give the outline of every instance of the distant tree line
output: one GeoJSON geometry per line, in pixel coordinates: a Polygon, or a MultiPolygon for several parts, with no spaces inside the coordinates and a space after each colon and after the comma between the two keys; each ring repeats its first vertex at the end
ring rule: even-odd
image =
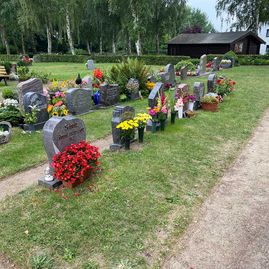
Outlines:
{"type": "Polygon", "coordinates": [[[64,0],[0,0],[0,53],[20,53],[25,54],[30,53],[45,52],[50,54],[55,52],[77,54],[86,53],[123,53],[127,54],[158,53],[164,51],[167,41],[182,32],[210,32],[215,31],[213,26],[208,20],[207,15],[197,9],[193,9],[187,5],[186,0],[64,0]]]}

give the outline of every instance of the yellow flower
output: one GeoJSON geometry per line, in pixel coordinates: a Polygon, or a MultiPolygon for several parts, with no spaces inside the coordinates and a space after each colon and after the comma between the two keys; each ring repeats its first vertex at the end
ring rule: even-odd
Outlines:
{"type": "Polygon", "coordinates": [[[54,111],[52,112],[52,116],[58,116],[59,115],[58,112],[54,111]]]}
{"type": "Polygon", "coordinates": [[[65,110],[64,108],[63,113],[66,117],[69,113],[70,112],[66,109],[65,110]]]}

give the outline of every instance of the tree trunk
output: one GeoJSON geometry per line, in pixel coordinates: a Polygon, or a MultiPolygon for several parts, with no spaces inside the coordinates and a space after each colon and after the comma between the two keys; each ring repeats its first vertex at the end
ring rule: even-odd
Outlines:
{"type": "Polygon", "coordinates": [[[99,47],[99,53],[102,54],[103,54],[103,41],[102,36],[100,36],[99,47]]]}
{"type": "Polygon", "coordinates": [[[136,43],[136,47],[137,55],[140,56],[142,55],[142,50],[141,39],[139,31],[138,34],[136,43]]]}
{"type": "Polygon", "coordinates": [[[113,32],[112,45],[112,53],[115,54],[116,54],[116,50],[115,37],[113,32]]]}
{"type": "Polygon", "coordinates": [[[132,52],[132,47],[131,38],[132,37],[128,36],[128,52],[131,56],[132,52]]]}
{"type": "Polygon", "coordinates": [[[48,54],[51,54],[52,52],[52,39],[51,30],[48,24],[47,24],[46,28],[47,34],[47,50],[48,54]]]}
{"type": "Polygon", "coordinates": [[[70,49],[72,55],[75,55],[75,52],[74,45],[72,37],[71,26],[69,13],[70,12],[66,11],[66,28],[68,41],[70,49]]]}
{"type": "Polygon", "coordinates": [[[91,50],[90,45],[88,39],[86,44],[87,46],[87,50],[90,56],[91,53],[91,50]]]}
{"type": "Polygon", "coordinates": [[[21,33],[21,44],[22,52],[25,56],[26,53],[24,39],[23,33],[21,33]]]}
{"type": "Polygon", "coordinates": [[[159,32],[157,32],[156,35],[156,53],[159,54],[160,54],[160,43],[159,32]]]}
{"type": "Polygon", "coordinates": [[[5,29],[3,27],[1,30],[2,39],[4,47],[5,45],[6,50],[6,54],[9,55],[10,55],[10,49],[8,41],[6,35],[5,29]]]}

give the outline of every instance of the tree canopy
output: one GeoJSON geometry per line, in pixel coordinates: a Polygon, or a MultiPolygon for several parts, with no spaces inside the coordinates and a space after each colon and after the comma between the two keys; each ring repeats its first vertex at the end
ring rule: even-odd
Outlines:
{"type": "Polygon", "coordinates": [[[105,52],[114,53],[135,53],[139,55],[143,53],[160,53],[165,50],[166,42],[181,32],[199,27],[198,32],[213,32],[214,28],[204,13],[200,11],[189,7],[186,0],[82,0],[0,0],[0,33],[1,37],[0,48],[0,53],[27,53],[46,52],[50,54],[54,52],[65,53],[101,53],[105,52]]]}

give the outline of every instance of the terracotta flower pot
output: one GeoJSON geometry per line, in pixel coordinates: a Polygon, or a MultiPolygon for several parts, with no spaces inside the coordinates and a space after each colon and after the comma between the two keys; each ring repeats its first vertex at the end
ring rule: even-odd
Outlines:
{"type": "Polygon", "coordinates": [[[201,103],[202,107],[203,110],[208,111],[215,112],[218,108],[219,103],[217,102],[213,103],[201,103]]]}

